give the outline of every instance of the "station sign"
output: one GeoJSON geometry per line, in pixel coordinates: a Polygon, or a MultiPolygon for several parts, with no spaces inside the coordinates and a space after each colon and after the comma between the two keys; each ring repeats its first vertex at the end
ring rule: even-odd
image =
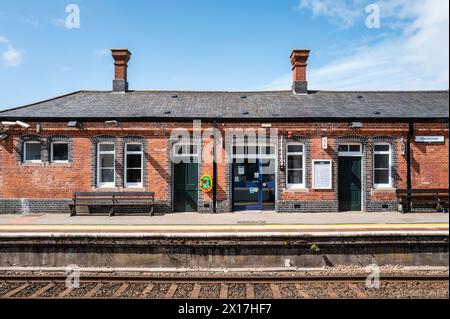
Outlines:
{"type": "Polygon", "coordinates": [[[416,136],[415,138],[415,142],[418,143],[444,143],[445,141],[445,140],[444,136],[416,136]]]}

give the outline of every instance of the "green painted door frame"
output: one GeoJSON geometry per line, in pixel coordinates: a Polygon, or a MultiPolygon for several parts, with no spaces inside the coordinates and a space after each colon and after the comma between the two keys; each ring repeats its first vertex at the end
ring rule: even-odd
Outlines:
{"type": "Polygon", "coordinates": [[[361,177],[362,157],[339,157],[338,174],[338,189],[339,211],[362,211],[362,184],[361,177]]]}
{"type": "Polygon", "coordinates": [[[198,212],[198,163],[174,163],[174,212],[198,212]]]}

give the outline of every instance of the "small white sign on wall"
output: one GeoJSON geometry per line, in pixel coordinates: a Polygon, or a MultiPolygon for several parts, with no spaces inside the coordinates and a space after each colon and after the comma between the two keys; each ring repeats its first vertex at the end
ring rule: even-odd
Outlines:
{"type": "Polygon", "coordinates": [[[327,137],[323,137],[322,140],[322,149],[327,149],[328,147],[328,139],[327,137]]]}
{"type": "Polygon", "coordinates": [[[330,160],[314,160],[313,163],[313,189],[332,189],[332,161],[330,160]]]}

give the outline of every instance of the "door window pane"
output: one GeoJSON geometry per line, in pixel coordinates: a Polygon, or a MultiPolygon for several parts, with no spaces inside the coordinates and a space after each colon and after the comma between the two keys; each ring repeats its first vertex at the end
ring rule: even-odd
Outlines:
{"type": "Polygon", "coordinates": [[[41,143],[39,142],[29,142],[25,143],[25,161],[41,161],[41,143]]]}
{"type": "Polygon", "coordinates": [[[357,155],[361,154],[361,150],[362,148],[361,144],[342,144],[338,146],[338,152],[342,154],[339,155],[345,156],[346,154],[344,153],[352,153],[347,155],[351,155],[357,155]]]}
{"type": "Polygon", "coordinates": [[[68,144],[66,143],[53,143],[52,146],[52,158],[51,156],[52,161],[68,161],[68,150],[69,152],[68,144]]]}
{"type": "Polygon", "coordinates": [[[338,147],[338,151],[341,152],[348,152],[349,150],[349,146],[347,145],[339,145],[338,147]]]}

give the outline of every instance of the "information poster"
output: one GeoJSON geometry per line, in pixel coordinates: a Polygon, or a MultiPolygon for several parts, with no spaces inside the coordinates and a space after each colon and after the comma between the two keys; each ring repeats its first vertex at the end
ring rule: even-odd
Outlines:
{"type": "Polygon", "coordinates": [[[331,160],[314,160],[313,163],[313,188],[316,189],[332,189],[332,164],[331,160]]]}

